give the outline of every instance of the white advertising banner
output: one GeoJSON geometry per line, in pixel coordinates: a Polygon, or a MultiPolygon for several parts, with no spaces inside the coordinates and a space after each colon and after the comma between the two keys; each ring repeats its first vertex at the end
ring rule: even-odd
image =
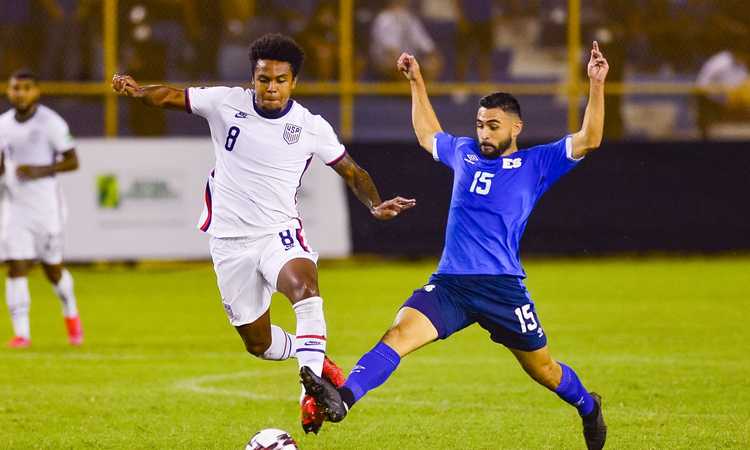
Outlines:
{"type": "MultiPolygon", "coordinates": [[[[65,232],[65,257],[70,261],[153,259],[208,259],[208,236],[196,227],[203,206],[206,178],[214,165],[213,148],[209,139],[169,138],[165,139],[79,139],[76,146],[81,166],[77,172],[59,175],[68,211],[65,232]]],[[[351,250],[348,209],[344,183],[333,170],[314,159],[303,180],[298,199],[307,239],[312,247],[324,257],[332,258],[348,256],[351,250]]]]}

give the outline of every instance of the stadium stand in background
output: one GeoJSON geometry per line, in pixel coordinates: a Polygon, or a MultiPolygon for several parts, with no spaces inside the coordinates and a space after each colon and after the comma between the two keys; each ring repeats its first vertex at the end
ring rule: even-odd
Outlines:
{"type": "MultiPolygon", "coordinates": [[[[750,20],[739,1],[671,0],[603,1],[556,0],[463,2],[456,0],[309,0],[305,1],[235,0],[121,0],[116,2],[87,0],[6,0],[0,6],[0,78],[5,79],[12,69],[23,66],[36,70],[48,84],[49,103],[68,118],[77,136],[124,135],[202,135],[195,119],[144,111],[106,99],[109,74],[114,69],[130,71],[145,79],[179,82],[201,80],[207,84],[246,81],[247,42],[265,32],[278,31],[295,36],[309,52],[304,80],[317,82],[304,88],[305,103],[330,118],[347,141],[409,140],[407,92],[390,78],[374,55],[384,55],[378,34],[385,19],[400,24],[388,10],[401,9],[401,16],[424,25],[413,44],[416,50],[434,48],[424,63],[433,68],[435,105],[454,132],[471,132],[471,124],[462,120],[485,89],[479,83],[488,81],[521,95],[529,119],[545,118],[527,131],[527,138],[541,140],[564,133],[581,115],[584,90],[580,70],[580,46],[596,37],[611,56],[628,61],[612,74],[607,131],[608,138],[669,140],[699,139],[712,136],[707,127],[723,125],[717,137],[747,136],[747,122],[742,114],[731,116],[732,127],[724,127],[726,120],[704,121],[701,111],[712,106],[695,82],[704,62],[722,50],[734,51],[738,42],[747,41],[750,20]],[[492,40],[479,49],[467,47],[467,23],[492,40]]],[[[709,86],[710,93],[722,92],[722,86],[709,86]]]]}

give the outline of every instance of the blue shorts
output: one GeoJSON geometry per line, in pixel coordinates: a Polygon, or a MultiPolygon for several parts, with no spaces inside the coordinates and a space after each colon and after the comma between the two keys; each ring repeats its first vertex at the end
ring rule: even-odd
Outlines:
{"type": "Polygon", "coordinates": [[[516,276],[494,275],[442,275],[434,274],[427,285],[415,291],[403,306],[410,307],[422,312],[432,323],[438,331],[438,338],[444,339],[456,332],[476,322],[489,332],[492,340],[509,348],[525,351],[532,351],[544,347],[547,343],[546,335],[543,331],[532,300],[521,278],[516,276]]]}

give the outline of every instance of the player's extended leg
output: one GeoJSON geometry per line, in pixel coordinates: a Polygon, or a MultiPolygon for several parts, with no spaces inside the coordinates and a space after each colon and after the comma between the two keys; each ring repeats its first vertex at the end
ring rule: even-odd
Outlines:
{"type": "Polygon", "coordinates": [[[563,400],[576,408],[583,421],[584,435],[588,449],[601,449],[604,445],[607,429],[603,419],[601,408],[601,398],[595,393],[589,393],[583,385],[573,369],[552,359],[547,346],[534,351],[525,351],[510,349],[525,371],[536,381],[554,392],[563,400]]]}
{"type": "Polygon", "coordinates": [[[61,303],[69,339],[70,345],[81,345],[83,342],[83,333],[74,292],[74,283],[71,274],[60,264],[51,264],[42,262],[42,268],[47,278],[52,285],[54,291],[61,303]]]}
{"type": "Polygon", "coordinates": [[[438,332],[428,317],[418,310],[410,307],[402,307],[398,313],[391,328],[386,332],[379,343],[359,360],[352,370],[343,387],[339,390],[346,405],[350,408],[369,391],[383,384],[396,369],[401,359],[410,353],[438,338],[438,332]]]}
{"type": "Polygon", "coordinates": [[[10,260],[8,263],[8,275],[6,279],[6,300],[12,323],[14,333],[14,337],[8,342],[8,346],[14,348],[24,348],[30,346],[30,324],[29,319],[30,301],[30,295],[28,285],[27,275],[33,263],[31,260],[10,260]]]}
{"type": "Polygon", "coordinates": [[[376,346],[360,358],[343,386],[338,389],[303,368],[301,372],[301,377],[306,389],[323,405],[329,421],[337,422],[343,420],[348,410],[369,391],[383,384],[397,368],[402,357],[438,338],[438,331],[429,318],[419,310],[406,306],[399,311],[393,324],[376,346]]]}
{"type": "MultiPolygon", "coordinates": [[[[327,330],[323,310],[323,301],[319,293],[317,267],[314,261],[304,257],[290,259],[282,267],[277,276],[277,290],[285,295],[291,302],[297,319],[296,336],[293,336],[295,351],[298,362],[300,368],[307,367],[316,375],[324,378],[338,386],[343,383],[344,376],[342,371],[325,355],[327,330]]],[[[303,430],[307,433],[311,432],[318,433],[322,425],[323,415],[314,399],[303,391],[301,403],[302,423],[303,430]]]]}
{"type": "Polygon", "coordinates": [[[323,310],[323,300],[319,295],[317,267],[312,260],[305,258],[295,258],[285,263],[278,274],[277,281],[277,290],[282,293],[291,301],[296,317],[296,327],[295,346],[299,367],[307,366],[311,368],[316,375],[321,377],[326,347],[326,325],[323,310]]]}

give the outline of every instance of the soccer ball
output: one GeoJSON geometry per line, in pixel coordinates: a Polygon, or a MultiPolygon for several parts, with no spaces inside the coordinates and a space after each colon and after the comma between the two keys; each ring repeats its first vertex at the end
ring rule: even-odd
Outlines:
{"type": "Polygon", "coordinates": [[[259,431],[251,438],[250,442],[246,445],[245,450],[298,450],[299,448],[294,440],[288,432],[278,429],[269,428],[259,431]]]}

